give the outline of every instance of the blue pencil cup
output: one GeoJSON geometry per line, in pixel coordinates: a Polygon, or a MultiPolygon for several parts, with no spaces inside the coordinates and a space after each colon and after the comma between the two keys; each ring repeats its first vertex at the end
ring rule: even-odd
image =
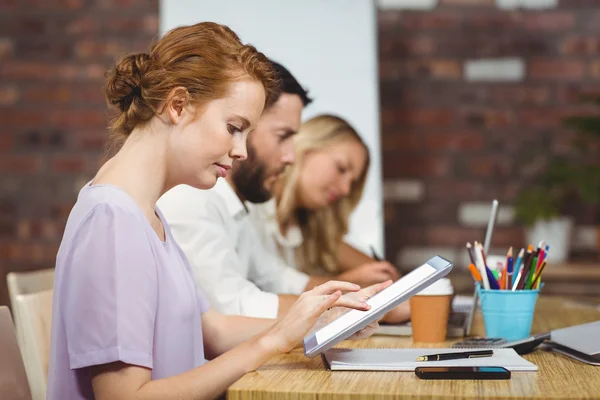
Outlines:
{"type": "Polygon", "coordinates": [[[540,289],[530,290],[519,290],[515,291],[507,290],[489,290],[481,289],[478,284],[478,290],[484,322],[487,337],[505,338],[510,341],[523,339],[529,337],[537,299],[540,289]]]}

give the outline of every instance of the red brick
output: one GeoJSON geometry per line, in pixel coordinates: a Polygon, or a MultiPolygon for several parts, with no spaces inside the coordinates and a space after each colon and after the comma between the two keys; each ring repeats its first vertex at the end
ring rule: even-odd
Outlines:
{"type": "Polygon", "coordinates": [[[97,64],[81,65],[69,64],[50,64],[46,62],[36,61],[28,61],[24,62],[8,62],[3,65],[2,72],[2,77],[7,80],[42,81],[44,82],[65,80],[70,81],[85,81],[88,83],[92,80],[103,80],[106,69],[104,66],[97,64]]]}
{"type": "Polygon", "coordinates": [[[425,138],[425,146],[428,151],[444,151],[453,152],[474,151],[482,149],[484,146],[484,136],[479,132],[453,131],[437,131],[424,134],[425,138]]]}
{"type": "Polygon", "coordinates": [[[45,111],[37,110],[32,110],[16,108],[12,109],[7,108],[3,109],[0,109],[0,119],[3,128],[22,128],[32,126],[38,126],[46,122],[47,113],[45,111]]]}
{"type": "Polygon", "coordinates": [[[8,132],[0,132],[0,150],[7,150],[12,148],[14,144],[14,140],[13,135],[8,132]]]}
{"type": "Polygon", "coordinates": [[[52,39],[37,39],[35,40],[29,39],[18,41],[14,51],[15,57],[32,60],[37,59],[45,60],[52,59],[58,60],[65,59],[70,59],[72,55],[72,47],[70,43],[58,42],[52,39]]]}
{"type": "Polygon", "coordinates": [[[50,117],[50,121],[55,127],[63,129],[74,128],[72,129],[85,128],[98,128],[106,126],[108,121],[106,110],[83,110],[61,111],[53,112],[50,117]]]}
{"type": "Polygon", "coordinates": [[[452,60],[428,60],[426,61],[389,61],[381,63],[380,68],[380,79],[387,80],[409,78],[423,78],[446,79],[456,79],[460,78],[462,71],[461,65],[458,61],[452,60]]]}
{"type": "Polygon", "coordinates": [[[523,13],[521,22],[524,28],[534,32],[544,31],[545,32],[554,32],[567,31],[573,29],[576,20],[574,12],[564,11],[538,11],[534,12],[523,13]]]}
{"type": "MultiPolygon", "coordinates": [[[[584,1],[589,1],[594,3],[593,6],[586,9],[584,13],[580,16],[581,20],[581,27],[589,31],[597,32],[600,25],[600,12],[597,7],[597,0],[581,0],[584,1]]],[[[570,0],[565,4],[571,4],[577,0],[570,0]]]]}
{"type": "Polygon", "coordinates": [[[23,155],[10,154],[0,157],[0,172],[5,172],[13,174],[31,174],[39,171],[41,164],[41,158],[37,155],[23,155]]]}
{"type": "Polygon", "coordinates": [[[422,128],[423,127],[435,127],[446,126],[452,122],[454,118],[454,113],[449,109],[411,109],[387,110],[387,109],[382,113],[383,125],[386,126],[392,126],[396,125],[412,127],[411,126],[422,128]]]}
{"type": "Polygon", "coordinates": [[[38,85],[24,89],[23,94],[23,100],[29,104],[35,103],[50,104],[63,104],[71,102],[73,97],[73,89],[70,88],[63,85],[49,86],[38,85]]]}
{"type": "Polygon", "coordinates": [[[450,158],[446,157],[430,155],[406,155],[401,158],[395,156],[395,153],[390,153],[383,151],[383,173],[385,178],[404,178],[408,177],[412,178],[431,177],[444,177],[449,175],[452,164],[450,158]]]}
{"type": "Polygon", "coordinates": [[[50,9],[63,11],[70,10],[75,10],[81,8],[84,0],[21,0],[20,2],[21,6],[23,6],[28,9],[34,9],[46,10],[50,9]]]}
{"type": "Polygon", "coordinates": [[[68,34],[78,35],[99,33],[102,29],[102,20],[96,16],[88,15],[83,15],[85,16],[77,17],[74,16],[67,21],[66,22],[64,28],[64,32],[68,34]]]}
{"type": "Polygon", "coordinates": [[[509,110],[506,110],[490,108],[483,109],[479,108],[468,108],[461,111],[461,119],[470,127],[482,127],[491,128],[506,127],[515,123],[515,118],[513,112],[509,110]]]}
{"type": "Polygon", "coordinates": [[[395,35],[391,36],[383,36],[379,38],[380,53],[380,57],[385,59],[402,57],[412,55],[428,55],[432,54],[435,48],[435,42],[431,36],[398,37],[395,35]]]}
{"type": "Polygon", "coordinates": [[[434,200],[416,204],[402,203],[397,204],[398,220],[401,221],[404,226],[409,226],[427,223],[427,221],[432,221],[433,224],[440,225],[450,225],[456,223],[457,209],[456,203],[442,201],[439,199],[434,199],[434,200]]]}
{"type": "Polygon", "coordinates": [[[444,180],[429,182],[427,184],[427,194],[429,198],[436,199],[444,199],[448,201],[459,201],[472,200],[479,197],[482,193],[482,188],[479,183],[471,180],[467,180],[457,181],[444,179],[444,180]]]}
{"type": "Polygon", "coordinates": [[[579,150],[574,149],[573,143],[577,136],[577,132],[573,131],[562,130],[556,133],[552,139],[551,145],[551,149],[553,153],[558,154],[568,154],[579,153],[579,150]]]}
{"type": "Polygon", "coordinates": [[[472,13],[470,17],[465,17],[460,27],[466,31],[491,32],[495,34],[500,30],[504,32],[508,32],[515,29],[519,22],[518,15],[513,13],[499,12],[485,12],[481,13],[477,13],[475,18],[472,13]]]}
{"type": "Polygon", "coordinates": [[[19,96],[17,87],[13,86],[0,86],[0,105],[7,106],[5,105],[10,105],[14,104],[17,100],[19,96]]]}
{"type": "Polygon", "coordinates": [[[83,104],[81,103],[90,104],[101,105],[105,108],[106,102],[104,96],[103,85],[99,82],[98,84],[88,85],[78,85],[71,88],[72,96],[73,100],[78,104],[83,104]]]}
{"type": "Polygon", "coordinates": [[[17,228],[16,230],[18,239],[22,240],[31,238],[31,226],[29,221],[25,220],[22,220],[17,223],[17,228]]]}
{"type": "Polygon", "coordinates": [[[568,55],[583,56],[590,55],[592,56],[597,55],[600,50],[600,39],[594,36],[590,36],[572,35],[562,40],[559,45],[559,49],[562,54],[568,55]]]}
{"type": "Polygon", "coordinates": [[[16,211],[16,207],[15,202],[11,201],[5,201],[7,200],[3,201],[0,201],[0,218],[5,218],[12,217],[15,215],[16,211]]]}
{"type": "Polygon", "coordinates": [[[403,29],[412,32],[422,30],[442,30],[459,28],[462,21],[462,18],[460,14],[452,11],[435,11],[425,12],[407,13],[402,15],[401,24],[403,29]]]}
{"type": "Polygon", "coordinates": [[[41,222],[41,234],[44,239],[59,241],[61,240],[62,227],[55,221],[49,220],[45,220],[41,222]]]}
{"type": "MultiPolygon", "coordinates": [[[[583,101],[588,98],[593,99],[600,97],[600,84],[591,84],[586,82],[584,85],[584,83],[568,85],[561,85],[557,90],[557,101],[560,103],[565,103],[570,104],[575,103],[579,103],[583,101]]],[[[600,63],[599,66],[599,72],[600,74],[600,63]]]]}
{"type": "Polygon", "coordinates": [[[385,235],[386,239],[393,243],[393,246],[386,245],[386,248],[394,248],[398,247],[423,245],[425,242],[425,228],[421,226],[399,226],[396,224],[391,226],[387,226],[385,230],[385,235]]]}
{"type": "Polygon", "coordinates": [[[509,177],[513,171],[514,161],[510,158],[508,158],[503,155],[486,155],[484,156],[480,156],[472,157],[467,160],[467,167],[473,177],[509,177]]]}
{"type": "Polygon", "coordinates": [[[83,157],[79,156],[65,155],[59,155],[61,156],[56,156],[51,160],[50,165],[51,170],[58,173],[77,173],[81,172],[85,169],[86,161],[83,157]]]}
{"type": "Polygon", "coordinates": [[[385,134],[381,136],[382,145],[382,149],[388,151],[394,150],[401,151],[408,151],[410,152],[420,150],[422,147],[422,136],[413,132],[408,132],[398,131],[391,134],[385,134]]]}
{"type": "Polygon", "coordinates": [[[585,66],[582,61],[574,60],[552,59],[535,59],[528,62],[528,78],[537,79],[566,80],[578,80],[582,79],[585,73],[585,66]]]}
{"type": "Polygon", "coordinates": [[[16,233],[16,229],[14,221],[4,220],[0,220],[0,238],[14,238],[14,237],[16,233]]]}
{"type": "Polygon", "coordinates": [[[0,59],[5,59],[9,58],[12,54],[13,53],[14,45],[13,41],[7,38],[0,38],[0,59]]]}
{"type": "Polygon", "coordinates": [[[395,207],[395,204],[389,203],[384,203],[384,209],[383,207],[384,213],[384,224],[387,224],[396,221],[396,217],[397,215],[395,207]]]}
{"type": "Polygon", "coordinates": [[[42,228],[43,230],[42,222],[38,220],[22,220],[17,223],[17,236],[21,239],[25,240],[34,239],[38,239],[42,237],[42,228]]]}
{"type": "Polygon", "coordinates": [[[108,130],[98,131],[87,131],[81,132],[77,134],[75,140],[79,148],[86,150],[102,150],[106,141],[108,136],[108,130]]]}
{"type": "Polygon", "coordinates": [[[481,233],[481,229],[475,228],[469,228],[458,226],[445,226],[435,226],[427,228],[426,235],[427,241],[429,245],[446,246],[465,246],[466,242],[471,241],[475,238],[480,237],[481,233]]]}
{"type": "Polygon", "coordinates": [[[600,78],[600,61],[595,61],[590,64],[590,69],[589,67],[590,72],[590,76],[596,79],[600,78]]]}
{"type": "Polygon", "coordinates": [[[98,0],[95,2],[95,6],[101,9],[105,9],[112,10],[119,12],[123,10],[144,8],[145,9],[156,9],[158,12],[158,1],[154,0],[150,2],[147,0],[98,0]]]}
{"type": "Polygon", "coordinates": [[[2,0],[4,1],[0,1],[0,11],[4,12],[14,10],[18,8],[19,4],[19,0],[2,0]]]}
{"type": "Polygon", "coordinates": [[[383,11],[378,9],[377,14],[377,27],[379,31],[380,36],[387,31],[393,31],[397,29],[402,23],[403,12],[396,10],[387,10],[383,11]]]}
{"type": "Polygon", "coordinates": [[[562,113],[562,109],[552,108],[547,107],[543,108],[526,109],[519,111],[519,124],[528,127],[535,127],[542,128],[540,127],[554,128],[558,127],[563,114],[562,113]]]}
{"type": "Polygon", "coordinates": [[[439,4],[440,6],[457,7],[486,7],[495,6],[497,0],[440,0],[439,4]]]}
{"type": "MultiPolygon", "coordinates": [[[[158,19],[157,15],[149,14],[151,15],[114,16],[104,22],[104,29],[110,32],[120,32],[121,34],[132,33],[139,35],[144,33],[153,36],[157,34],[159,29],[158,19]]],[[[149,41],[145,41],[145,47],[148,46],[149,41]]]]}
{"type": "Polygon", "coordinates": [[[56,243],[52,243],[44,244],[43,249],[43,260],[53,267],[56,262],[56,258],[60,245],[60,241],[62,237],[62,233],[59,236],[55,238],[58,242],[56,243]]]}
{"type": "Polygon", "coordinates": [[[490,102],[501,105],[526,104],[544,105],[550,101],[551,93],[549,86],[532,86],[518,85],[514,86],[506,85],[493,85],[488,91],[490,102]]]}
{"type": "Polygon", "coordinates": [[[123,55],[132,51],[131,46],[122,39],[85,39],[76,43],[74,47],[74,53],[77,58],[82,59],[96,59],[106,57],[114,58],[120,55],[123,55]]]}
{"type": "Polygon", "coordinates": [[[512,226],[508,227],[495,227],[493,235],[492,247],[499,247],[508,249],[508,247],[513,246],[513,253],[515,252],[515,248],[519,249],[525,245],[525,241],[524,232],[523,228],[516,226],[512,226]]]}

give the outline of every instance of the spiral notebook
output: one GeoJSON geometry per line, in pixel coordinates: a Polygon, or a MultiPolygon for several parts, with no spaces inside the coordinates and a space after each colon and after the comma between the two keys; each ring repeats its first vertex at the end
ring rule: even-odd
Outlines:
{"type": "Polygon", "coordinates": [[[414,371],[415,367],[424,366],[432,367],[437,366],[467,367],[484,366],[500,366],[512,371],[537,371],[539,367],[519,356],[512,348],[498,349],[493,349],[494,354],[490,357],[480,358],[468,358],[455,360],[419,362],[415,361],[417,357],[424,355],[457,352],[455,348],[416,348],[388,349],[375,348],[367,349],[356,349],[334,348],[325,352],[322,356],[324,362],[329,369],[341,371],[414,371]]]}

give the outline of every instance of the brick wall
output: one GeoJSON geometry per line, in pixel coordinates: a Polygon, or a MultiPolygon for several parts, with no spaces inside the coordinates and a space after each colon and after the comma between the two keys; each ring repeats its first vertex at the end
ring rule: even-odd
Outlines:
{"type": "MultiPolygon", "coordinates": [[[[600,1],[498,0],[441,0],[437,1],[381,0],[379,14],[380,83],[386,238],[388,256],[404,266],[413,266],[428,254],[440,253],[457,260],[465,260],[465,241],[482,240],[492,198],[498,199],[503,207],[492,245],[506,252],[509,245],[522,247],[524,240],[523,227],[515,222],[511,206],[524,182],[531,176],[531,149],[536,148],[549,153],[569,151],[568,140],[573,134],[560,127],[560,117],[572,113],[589,112],[589,107],[577,103],[577,95],[584,91],[600,91],[599,53],[600,49],[600,1]]],[[[590,219],[590,213],[579,213],[575,257],[597,259],[597,220],[590,219]]]]}
{"type": "MultiPolygon", "coordinates": [[[[423,258],[424,252],[461,253],[463,242],[482,236],[489,201],[496,197],[504,204],[511,204],[527,171],[522,168],[526,147],[543,142],[551,152],[565,147],[569,134],[557,126],[559,115],[580,109],[574,98],[583,89],[600,90],[600,6],[600,1],[569,0],[565,1],[535,0],[539,6],[552,8],[531,10],[505,9],[515,3],[532,0],[502,0],[499,8],[494,0],[380,0],[379,18],[383,155],[386,203],[385,212],[388,253],[404,265],[423,258]],[[418,10],[396,9],[404,4],[425,8],[418,10]]],[[[0,0],[0,304],[8,303],[4,277],[7,272],[53,267],[64,224],[80,187],[97,169],[106,127],[106,111],[101,92],[104,71],[116,55],[131,51],[142,51],[158,31],[158,0],[0,0]]],[[[522,228],[513,223],[511,209],[504,209],[494,240],[499,247],[522,243],[522,228]]],[[[582,227],[579,234],[593,244],[594,227],[582,227]]]]}
{"type": "Polygon", "coordinates": [[[6,272],[53,267],[56,254],[66,219],[79,189],[97,168],[107,124],[106,109],[101,89],[105,70],[116,56],[124,52],[144,50],[158,31],[158,0],[133,0],[2,0],[0,7],[0,304],[8,304],[5,282],[6,272]]]}

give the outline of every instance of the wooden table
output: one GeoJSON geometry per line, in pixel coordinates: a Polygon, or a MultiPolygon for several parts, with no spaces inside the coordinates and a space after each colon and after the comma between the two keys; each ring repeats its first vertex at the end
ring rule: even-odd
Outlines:
{"type": "MultiPolygon", "coordinates": [[[[300,348],[291,353],[276,357],[254,372],[248,373],[230,388],[227,395],[228,399],[295,399],[346,399],[437,398],[441,399],[456,398],[538,398],[542,399],[559,398],[600,398],[600,367],[591,366],[555,353],[538,350],[523,357],[539,366],[539,372],[513,372],[511,380],[502,381],[421,381],[411,372],[354,372],[326,370],[320,358],[307,359],[300,348]]],[[[540,333],[563,327],[600,320],[600,310],[597,305],[560,298],[542,296],[538,302],[531,333],[540,333]]],[[[362,341],[346,341],[337,346],[360,348],[413,347],[412,339],[382,336],[376,336],[362,341]]],[[[475,335],[484,335],[483,321],[480,312],[475,317],[473,329],[475,335]]],[[[446,342],[443,347],[450,346],[453,342],[446,342]]],[[[422,344],[414,347],[427,347],[422,344]]],[[[429,347],[441,347],[437,344],[429,347]]]]}

